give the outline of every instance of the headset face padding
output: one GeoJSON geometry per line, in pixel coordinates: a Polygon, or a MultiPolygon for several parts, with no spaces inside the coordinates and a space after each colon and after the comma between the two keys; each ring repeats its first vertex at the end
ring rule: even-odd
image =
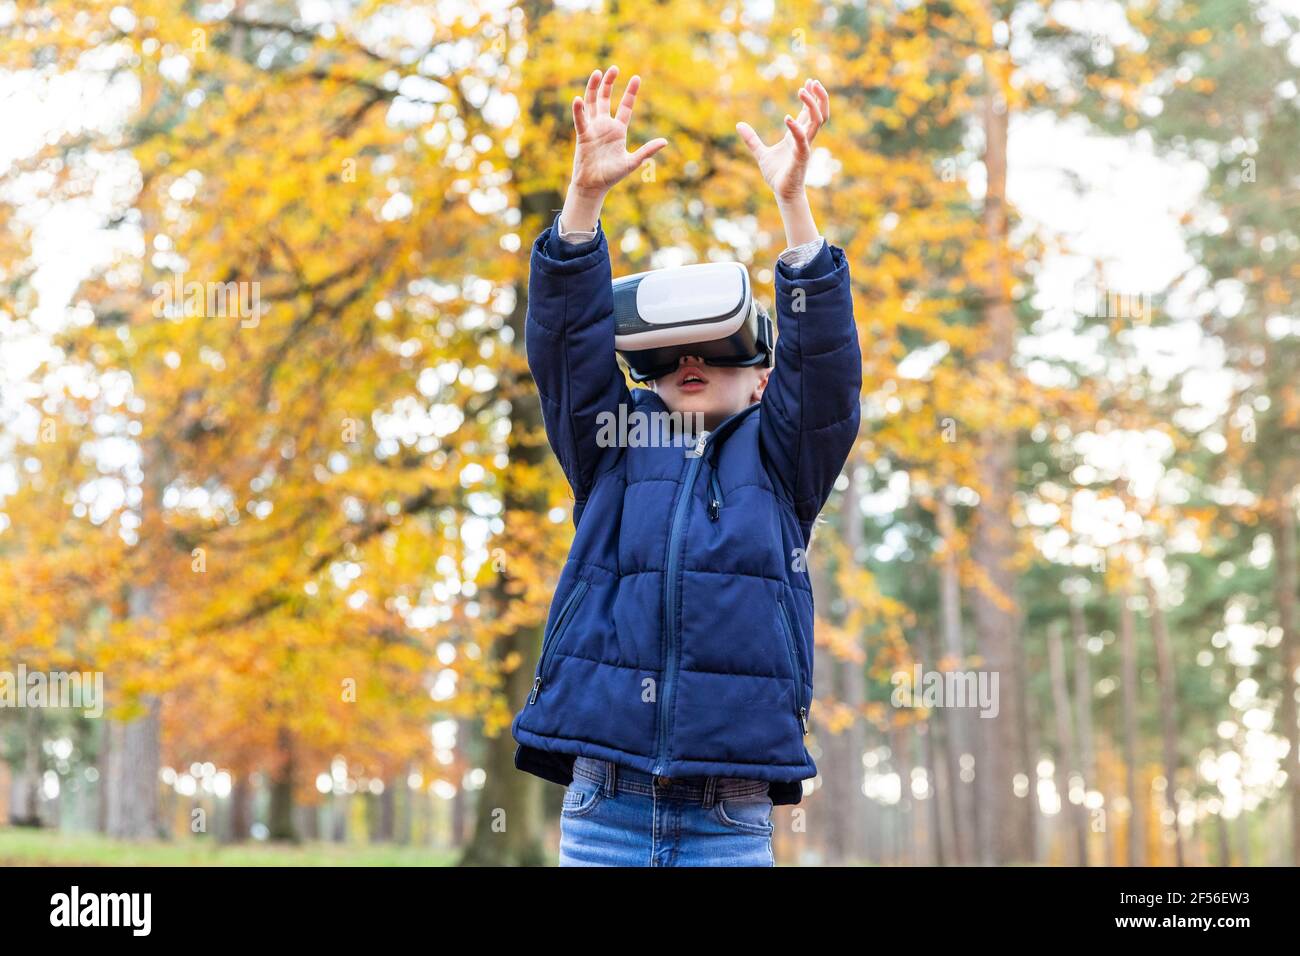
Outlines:
{"type": "Polygon", "coordinates": [[[700,355],[706,364],[720,366],[771,366],[774,337],[771,320],[766,310],[753,299],[747,268],[739,262],[716,262],[661,269],[613,279],[616,351],[625,358],[634,381],[645,382],[676,370],[683,355],[700,355]]]}

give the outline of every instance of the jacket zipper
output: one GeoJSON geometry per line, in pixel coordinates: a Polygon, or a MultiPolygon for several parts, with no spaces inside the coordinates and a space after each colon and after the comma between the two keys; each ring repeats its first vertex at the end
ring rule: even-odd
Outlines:
{"type": "Polygon", "coordinates": [[[794,641],[794,633],[783,600],[778,599],[778,607],[782,621],[787,647],[791,660],[792,672],[795,676],[796,684],[796,702],[798,718],[804,735],[809,734],[808,721],[808,709],[802,702],[804,683],[803,675],[794,641]]]}
{"type": "Polygon", "coordinates": [[[687,507],[692,499],[693,486],[704,456],[709,432],[701,432],[694,454],[688,460],[685,477],[677,499],[670,528],[664,587],[664,634],[667,657],[662,687],[658,696],[659,703],[655,774],[661,773],[664,767],[667,733],[667,716],[670,710],[678,659],[675,624],[677,595],[675,585],[678,561],[680,532],[687,507]]]}
{"type": "MultiPolygon", "coordinates": [[[[652,773],[659,774],[664,770],[667,736],[667,715],[670,711],[679,654],[675,624],[677,595],[675,586],[681,526],[686,510],[693,497],[693,488],[700,466],[708,451],[707,446],[710,439],[721,434],[724,441],[728,424],[758,407],[756,403],[744,410],[732,414],[712,431],[701,431],[693,454],[688,459],[685,477],[676,502],[669,534],[667,565],[665,573],[663,630],[667,656],[662,686],[658,698],[656,763],[652,773]]],[[[721,494],[715,478],[718,506],[721,507],[721,494]]],[[[714,517],[714,509],[710,507],[710,517],[714,517]]]]}
{"type": "Polygon", "coordinates": [[[578,603],[587,590],[588,582],[584,579],[579,579],[561,609],[549,639],[545,640],[528,703],[532,704],[536,701],[546,670],[546,665],[558,644],[578,603]]]}

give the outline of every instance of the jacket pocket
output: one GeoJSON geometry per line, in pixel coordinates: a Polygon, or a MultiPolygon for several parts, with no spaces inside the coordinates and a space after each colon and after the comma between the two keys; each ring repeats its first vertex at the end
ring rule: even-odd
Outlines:
{"type": "Polygon", "coordinates": [[[803,734],[808,735],[808,706],[804,701],[804,692],[805,680],[796,644],[794,631],[783,599],[778,597],[778,610],[790,660],[792,673],[795,683],[796,712],[803,734]]]}
{"type": "Polygon", "coordinates": [[[544,638],[542,650],[528,704],[535,703],[543,681],[548,675],[548,667],[556,649],[559,645],[578,607],[589,587],[589,581],[580,578],[575,584],[563,603],[550,634],[544,638]]]}

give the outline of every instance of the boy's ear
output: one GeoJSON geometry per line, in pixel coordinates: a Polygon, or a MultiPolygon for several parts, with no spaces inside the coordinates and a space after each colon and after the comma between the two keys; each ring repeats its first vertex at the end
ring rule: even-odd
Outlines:
{"type": "Polygon", "coordinates": [[[751,403],[761,400],[762,395],[772,371],[772,367],[765,367],[758,370],[759,374],[755,387],[751,395],[751,403]]]}

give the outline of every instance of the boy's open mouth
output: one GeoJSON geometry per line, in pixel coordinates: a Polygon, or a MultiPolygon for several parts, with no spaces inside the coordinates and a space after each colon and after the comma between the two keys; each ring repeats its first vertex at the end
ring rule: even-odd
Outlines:
{"type": "Polygon", "coordinates": [[[676,383],[679,389],[683,391],[697,391],[703,389],[707,383],[707,379],[700,373],[694,369],[686,369],[679,375],[676,383]]]}

